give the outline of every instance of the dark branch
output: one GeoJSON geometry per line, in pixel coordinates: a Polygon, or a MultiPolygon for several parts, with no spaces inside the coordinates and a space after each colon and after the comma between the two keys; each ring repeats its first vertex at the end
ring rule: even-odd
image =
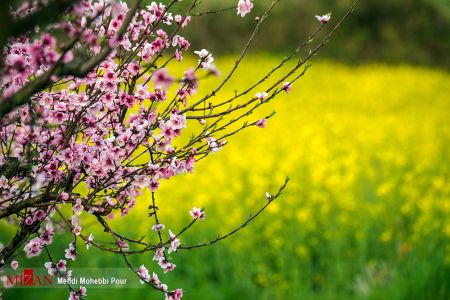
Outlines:
{"type": "Polygon", "coordinates": [[[289,178],[286,178],[284,184],[281,186],[276,194],[267,199],[267,203],[253,215],[250,215],[248,219],[242,224],[233,230],[228,233],[224,235],[220,235],[215,239],[208,242],[201,243],[194,245],[183,245],[178,248],[179,249],[183,249],[188,250],[196,248],[204,247],[212,245],[229,237],[245,227],[257,217],[276,199],[281,195],[283,191],[286,187],[289,180],[289,178]]]}

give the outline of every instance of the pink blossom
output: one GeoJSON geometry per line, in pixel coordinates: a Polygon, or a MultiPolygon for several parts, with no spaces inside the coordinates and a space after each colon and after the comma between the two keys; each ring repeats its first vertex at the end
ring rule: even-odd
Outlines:
{"type": "Polygon", "coordinates": [[[149,188],[151,192],[153,192],[157,190],[160,184],[156,178],[152,178],[150,182],[149,188]]]}
{"type": "Polygon", "coordinates": [[[61,193],[60,197],[62,201],[67,201],[69,198],[69,194],[65,192],[61,193]]]}
{"type": "Polygon", "coordinates": [[[321,16],[317,15],[315,16],[317,20],[323,24],[325,24],[329,22],[331,18],[331,14],[329,13],[321,16]]]}
{"type": "Polygon", "coordinates": [[[176,135],[175,131],[171,127],[166,124],[163,124],[161,128],[161,132],[163,137],[164,137],[165,141],[169,142],[169,141],[173,139],[176,135]]]}
{"type": "Polygon", "coordinates": [[[43,243],[43,244],[48,245],[52,244],[53,230],[52,226],[50,225],[48,226],[46,226],[46,228],[44,232],[40,235],[40,238],[43,243]]]}
{"type": "Polygon", "coordinates": [[[157,223],[159,224],[155,224],[152,226],[152,230],[156,231],[160,231],[164,229],[166,227],[164,226],[166,225],[162,224],[157,223]]]}
{"type": "Polygon", "coordinates": [[[77,215],[73,215],[71,219],[72,231],[75,235],[80,235],[81,231],[82,231],[82,227],[80,225],[80,219],[77,215]]]}
{"type": "Polygon", "coordinates": [[[257,92],[255,95],[256,98],[262,101],[268,97],[268,93],[266,92],[261,92],[263,93],[257,92]]]}
{"type": "Polygon", "coordinates": [[[115,82],[117,80],[117,76],[113,70],[107,69],[103,75],[102,79],[109,82],[115,82]]]}
{"type": "Polygon", "coordinates": [[[150,276],[147,268],[143,265],[142,265],[138,268],[137,272],[139,276],[141,279],[141,283],[145,282],[143,281],[148,282],[150,280],[150,276]]]}
{"type": "Polygon", "coordinates": [[[288,93],[292,90],[292,86],[291,82],[284,82],[282,86],[282,90],[283,90],[287,93],[288,93]]]}
{"type": "Polygon", "coordinates": [[[256,122],[256,125],[260,128],[265,128],[265,126],[267,121],[268,120],[264,118],[259,120],[256,122]]]}
{"type": "Polygon", "coordinates": [[[196,207],[192,207],[194,208],[188,213],[195,219],[197,219],[204,220],[206,216],[202,209],[196,207]]]}
{"type": "Polygon", "coordinates": [[[198,88],[199,82],[198,78],[195,73],[195,69],[191,68],[188,69],[188,70],[184,72],[184,75],[182,79],[182,83],[187,85],[189,89],[188,90],[189,92],[187,93],[191,94],[193,92],[192,89],[196,90],[198,88]]]}
{"type": "Polygon", "coordinates": [[[195,158],[192,154],[192,156],[190,156],[186,162],[186,170],[191,173],[193,173],[194,166],[195,162],[195,158]]]}
{"type": "Polygon", "coordinates": [[[73,51],[69,51],[64,55],[63,62],[67,64],[68,63],[72,61],[73,61],[74,56],[73,55],[73,51]]]}
{"type": "Polygon", "coordinates": [[[195,51],[193,52],[199,56],[198,64],[203,70],[207,70],[210,66],[214,59],[209,51],[205,49],[203,49],[199,51],[195,51]]]}
{"type": "Polygon", "coordinates": [[[158,262],[164,258],[164,253],[165,247],[161,247],[156,250],[154,255],[153,260],[158,262]]]}
{"type": "Polygon", "coordinates": [[[80,215],[84,208],[84,206],[82,204],[82,200],[79,198],[78,198],[72,208],[75,213],[75,215],[80,215]]]}
{"type": "Polygon", "coordinates": [[[117,32],[119,29],[121,25],[121,23],[117,20],[112,20],[110,23],[110,25],[109,30],[113,32],[117,32]]]}
{"type": "Polygon", "coordinates": [[[219,77],[221,74],[220,70],[213,64],[211,64],[208,68],[208,72],[213,75],[217,77],[219,77]]]}
{"type": "Polygon", "coordinates": [[[134,177],[134,181],[133,183],[136,187],[143,188],[149,185],[151,180],[152,179],[148,176],[144,175],[135,175],[134,177]]]}
{"type": "Polygon", "coordinates": [[[140,70],[140,65],[135,62],[131,62],[128,66],[127,70],[131,73],[130,74],[134,75],[134,76],[138,75],[138,74],[140,70]]]}
{"type": "Polygon", "coordinates": [[[11,267],[14,271],[15,270],[19,267],[19,262],[17,260],[13,260],[12,262],[11,260],[11,267]]]}
{"type": "Polygon", "coordinates": [[[161,88],[165,90],[169,89],[169,87],[173,84],[174,80],[174,78],[168,74],[167,70],[165,69],[161,69],[159,70],[158,70],[153,73],[154,81],[155,88],[161,88]]]}
{"type": "Polygon", "coordinates": [[[156,286],[158,287],[160,284],[161,283],[158,277],[158,275],[154,272],[153,271],[151,278],[151,283],[156,286]]]}
{"type": "Polygon", "coordinates": [[[160,260],[159,264],[163,269],[164,273],[166,273],[170,272],[174,270],[176,266],[175,264],[171,263],[164,259],[160,260]]]}
{"type": "Polygon", "coordinates": [[[176,15],[174,18],[174,20],[177,24],[181,24],[181,28],[183,28],[187,26],[191,19],[191,17],[189,16],[184,17],[180,15],[176,15]]]}
{"type": "Polygon", "coordinates": [[[45,262],[44,265],[47,270],[48,274],[51,276],[55,276],[57,272],[57,270],[55,266],[52,262],[45,262]]]}
{"type": "Polygon", "coordinates": [[[237,7],[237,14],[243,17],[247,14],[252,10],[253,6],[252,0],[239,0],[237,7]]]}
{"type": "Polygon", "coordinates": [[[168,252],[169,254],[173,252],[176,252],[178,248],[180,245],[180,240],[176,238],[176,237],[169,229],[170,248],[169,246],[168,252]]]}
{"type": "Polygon", "coordinates": [[[87,291],[86,287],[82,286],[81,285],[78,291],[79,295],[83,297],[86,297],[87,295],[87,291]]]}
{"type": "Polygon", "coordinates": [[[88,239],[85,243],[86,245],[86,249],[89,250],[89,249],[92,244],[93,239],[94,241],[94,237],[92,233],[90,233],[88,237],[88,239]]]}
{"type": "Polygon", "coordinates": [[[56,269],[57,267],[58,271],[63,272],[67,271],[66,270],[66,262],[67,264],[66,260],[60,259],[56,265],[56,269]]]}
{"type": "Polygon", "coordinates": [[[173,130],[177,130],[182,129],[186,127],[186,116],[184,115],[180,115],[176,113],[175,113],[171,115],[169,120],[167,123],[167,125],[171,127],[173,130]]]}
{"type": "Polygon", "coordinates": [[[160,287],[161,290],[165,292],[169,289],[168,288],[166,284],[161,284],[160,287]]]}
{"type": "Polygon", "coordinates": [[[8,179],[6,177],[2,175],[0,178],[0,188],[4,188],[4,189],[8,188],[9,184],[8,186],[8,179]]]}
{"type": "Polygon", "coordinates": [[[40,210],[42,209],[35,211],[33,216],[33,220],[36,222],[37,221],[41,221],[46,217],[46,213],[42,210],[40,210]]]}
{"type": "Polygon", "coordinates": [[[37,238],[34,238],[25,244],[24,250],[28,258],[29,257],[39,256],[41,253],[44,245],[42,241],[39,237],[35,237],[37,238]]]}
{"type": "Polygon", "coordinates": [[[33,218],[28,216],[29,217],[26,217],[25,221],[24,221],[27,226],[29,226],[33,224],[34,223],[34,219],[33,218]]]}
{"type": "Polygon", "coordinates": [[[123,240],[121,239],[117,241],[117,242],[119,249],[123,250],[127,250],[129,249],[129,245],[123,240]]]}
{"type": "Polygon", "coordinates": [[[69,295],[69,296],[68,300],[80,300],[79,295],[76,293],[71,291],[69,295]]]}
{"type": "Polygon", "coordinates": [[[9,55],[7,58],[7,63],[13,68],[19,72],[24,72],[26,68],[26,62],[22,55],[18,55],[12,54],[14,55],[9,55]]]}
{"type": "MultiPolygon", "coordinates": [[[[222,145],[216,141],[217,140],[213,137],[210,136],[206,137],[207,144],[211,151],[211,153],[215,153],[221,150],[222,149],[222,145]]],[[[206,134],[209,135],[208,131],[206,134]]]]}
{"type": "Polygon", "coordinates": [[[181,60],[182,62],[183,58],[182,52],[177,49],[175,52],[175,59],[180,62],[181,60]]]}
{"type": "Polygon", "coordinates": [[[176,289],[175,291],[167,292],[165,295],[165,300],[180,300],[182,298],[183,294],[183,293],[182,289],[176,289]]]}
{"type": "Polygon", "coordinates": [[[51,48],[55,48],[56,44],[56,40],[51,36],[48,34],[44,34],[44,36],[42,38],[42,46],[45,47],[51,48]]]}
{"type": "Polygon", "coordinates": [[[70,243],[68,248],[66,249],[65,250],[65,256],[67,259],[71,259],[71,260],[75,261],[76,257],[76,252],[74,242],[70,243]]]}

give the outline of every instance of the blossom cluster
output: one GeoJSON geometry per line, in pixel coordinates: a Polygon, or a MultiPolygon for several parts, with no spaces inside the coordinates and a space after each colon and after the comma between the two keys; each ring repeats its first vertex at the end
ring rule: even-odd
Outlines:
{"type": "MultiPolygon", "coordinates": [[[[187,127],[186,116],[180,111],[196,93],[199,85],[198,70],[212,68],[213,57],[207,50],[198,51],[199,65],[186,70],[175,88],[176,78],[165,68],[156,67],[156,61],[163,55],[177,61],[183,60],[183,53],[191,48],[189,41],[181,35],[167,33],[167,26],[182,28],[189,24],[190,17],[170,14],[164,4],[152,2],[147,8],[137,10],[130,22],[126,25],[125,21],[130,9],[125,2],[100,0],[95,1],[82,1],[71,8],[68,21],[54,24],[43,33],[27,37],[19,37],[11,41],[5,51],[5,66],[0,77],[0,97],[8,99],[29,83],[57,67],[77,63],[74,51],[82,52],[94,57],[108,47],[113,49],[94,69],[82,77],[52,75],[50,87],[34,95],[28,105],[22,106],[5,117],[0,128],[1,149],[0,154],[0,166],[14,161],[33,166],[26,172],[0,176],[0,205],[2,210],[13,209],[17,203],[25,203],[45,196],[47,205],[27,211],[17,220],[29,227],[37,226],[45,220],[47,227],[39,229],[40,235],[25,242],[24,251],[28,257],[41,255],[45,245],[51,244],[53,233],[52,218],[59,205],[71,205],[75,214],[70,219],[70,231],[79,237],[83,231],[80,215],[83,211],[91,214],[112,215],[118,209],[123,217],[134,207],[137,198],[146,187],[152,192],[157,190],[161,181],[181,173],[192,172],[198,151],[194,148],[178,149],[172,143],[187,127]],[[66,38],[75,40],[75,47],[68,49],[65,41],[56,37],[65,32],[66,38]],[[138,156],[146,157],[147,163],[136,160],[138,156]],[[174,101],[168,101],[169,93],[175,94],[174,101]],[[126,26],[123,34],[119,35],[122,26],[126,26]]],[[[66,269],[66,260],[60,260],[56,265],[50,262],[46,264],[50,275],[66,269]]],[[[33,13],[33,9],[23,6],[13,14],[17,19],[33,13]]],[[[64,256],[74,261],[76,255],[75,244],[71,243],[64,256]]],[[[179,240],[171,234],[170,252],[176,251],[179,240]]],[[[176,265],[160,260],[165,272],[172,270],[176,265]]],[[[127,243],[119,240],[117,248],[128,249],[127,243]]],[[[93,243],[92,233],[86,241],[87,248],[93,243]]]]}

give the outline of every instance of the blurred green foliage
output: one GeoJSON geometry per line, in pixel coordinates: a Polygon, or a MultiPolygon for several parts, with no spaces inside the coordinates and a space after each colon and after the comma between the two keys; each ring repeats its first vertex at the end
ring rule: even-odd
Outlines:
{"type": "MultiPolygon", "coordinates": [[[[404,62],[437,66],[441,68],[450,68],[450,0],[362,0],[354,13],[320,54],[321,57],[328,57],[352,63],[358,63],[370,61],[380,61],[392,63],[404,62]]],[[[319,25],[313,16],[332,12],[333,21],[330,25],[330,29],[352,4],[353,0],[281,0],[263,26],[252,49],[285,53],[301,42],[319,25]]],[[[255,1],[255,10],[243,19],[237,16],[235,10],[222,14],[219,19],[214,15],[196,17],[187,30],[194,48],[209,48],[213,53],[236,52],[243,48],[245,36],[249,36],[257,16],[270,4],[270,0],[255,1]]],[[[197,11],[222,8],[235,4],[236,0],[205,0],[197,11]]]]}
{"type": "MultiPolygon", "coordinates": [[[[330,44],[321,51],[320,56],[341,60],[350,63],[361,63],[372,61],[429,65],[445,69],[450,68],[450,0],[361,0],[355,12],[333,38],[330,44]]],[[[254,43],[252,50],[277,53],[286,53],[305,40],[319,25],[313,16],[332,12],[333,20],[330,27],[344,14],[351,5],[354,0],[281,0],[263,26],[254,43]]],[[[184,34],[188,36],[194,48],[207,48],[215,54],[234,53],[241,50],[255,23],[254,18],[260,15],[272,0],[258,0],[252,13],[244,18],[237,16],[235,9],[222,13],[218,19],[216,14],[211,14],[193,18],[191,25],[186,28],[184,34]]],[[[193,13],[221,9],[236,5],[237,0],[203,0],[200,6],[195,9],[193,13]]],[[[173,6],[173,13],[183,13],[192,1],[182,1],[173,6]]],[[[145,0],[143,4],[149,4],[152,0],[145,0]]],[[[0,33],[4,32],[5,28],[0,27],[0,33]]],[[[160,0],[167,4],[170,0],[160,0]]],[[[13,4],[14,8],[19,4],[13,4]]]]}

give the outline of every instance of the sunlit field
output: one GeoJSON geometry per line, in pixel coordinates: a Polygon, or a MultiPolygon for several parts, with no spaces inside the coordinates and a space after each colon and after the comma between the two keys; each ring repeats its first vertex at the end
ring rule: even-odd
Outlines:
{"type": "MultiPolygon", "coordinates": [[[[420,67],[371,65],[348,66],[330,62],[315,62],[300,81],[296,82],[290,95],[282,94],[260,111],[251,115],[249,120],[254,121],[276,110],[276,115],[268,120],[266,128],[250,128],[229,139],[225,148],[197,163],[193,173],[162,183],[157,195],[160,211],[160,221],[176,232],[191,220],[188,212],[193,206],[205,207],[207,218],[182,236],[182,242],[192,244],[210,240],[235,228],[266,203],[265,192],[275,193],[288,175],[291,179],[283,195],[273,203],[255,221],[227,240],[207,248],[175,253],[172,260],[178,267],[168,276],[160,276],[171,287],[183,287],[185,299],[450,299],[450,74],[420,67]]],[[[262,55],[249,58],[219,98],[252,84],[261,73],[276,64],[277,58],[262,55]]],[[[146,217],[149,200],[147,192],[128,217],[117,222],[116,229],[131,236],[146,235],[153,222],[146,217]]],[[[87,299],[161,299],[163,295],[150,289],[107,290],[90,288],[87,299]]],[[[81,256],[68,267],[85,267],[122,266],[124,261],[118,256],[109,255],[91,247],[91,255],[81,256]]],[[[67,290],[42,289],[31,291],[40,297],[60,294],[61,299],[67,299],[67,290]]],[[[136,264],[144,263],[152,270],[161,271],[152,261],[152,253],[130,259],[136,264]]],[[[7,299],[29,295],[30,290],[3,291],[7,299]]],[[[225,58],[217,58],[219,68],[224,73],[231,67],[233,60],[225,58]]],[[[217,79],[210,78],[198,96],[217,84],[217,79]]],[[[62,257],[68,241],[49,247],[59,249],[62,257]]],[[[29,263],[42,266],[44,257],[29,263]]],[[[80,243],[80,252],[86,252],[84,245],[80,243]]],[[[84,230],[90,231],[87,221],[84,230]]]]}

